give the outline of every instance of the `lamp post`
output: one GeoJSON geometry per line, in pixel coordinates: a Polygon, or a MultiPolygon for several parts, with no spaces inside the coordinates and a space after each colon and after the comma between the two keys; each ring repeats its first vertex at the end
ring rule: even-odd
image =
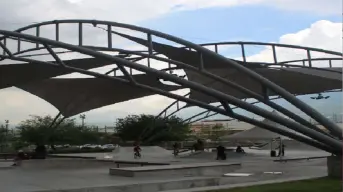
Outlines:
{"type": "Polygon", "coordinates": [[[0,131],[2,132],[1,135],[2,138],[1,143],[1,151],[2,153],[4,149],[4,145],[7,146],[7,142],[8,130],[9,120],[5,120],[5,127],[2,127],[5,129],[0,131]]]}
{"type": "Polygon", "coordinates": [[[85,114],[81,114],[80,117],[82,121],[82,129],[84,127],[84,123],[86,116],[85,114]]]}

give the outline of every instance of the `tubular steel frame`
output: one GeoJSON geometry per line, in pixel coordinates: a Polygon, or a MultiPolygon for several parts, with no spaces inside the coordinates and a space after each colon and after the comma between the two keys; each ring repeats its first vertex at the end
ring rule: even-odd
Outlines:
{"type": "MultiPolygon", "coordinates": [[[[244,88],[206,71],[203,67],[201,60],[198,68],[177,61],[165,59],[160,60],[174,64],[182,68],[189,69],[196,71],[203,75],[226,84],[254,96],[264,103],[281,112],[295,120],[299,120],[298,123],[279,116],[275,115],[268,111],[245,102],[216,90],[207,87],[198,83],[183,79],[167,73],[133,62],[126,59],[99,52],[93,49],[82,46],[82,25],[86,24],[101,25],[108,25],[108,48],[112,48],[112,26],[134,30],[146,33],[148,38],[148,54],[145,54],[148,59],[156,57],[153,52],[152,41],[152,35],[176,42],[199,52],[201,59],[203,54],[210,55],[217,58],[259,82],[288,101],[318,122],[331,131],[332,136],[341,138],[342,129],[332,122],[285,90],[251,70],[233,61],[203,47],[173,36],[159,32],[143,28],[125,24],[105,21],[83,20],[63,20],[59,21],[53,21],[36,24],[23,28],[14,32],[0,30],[0,34],[4,35],[0,40],[4,40],[9,37],[18,41],[18,53],[20,50],[20,41],[34,42],[38,48],[41,43],[55,59],[57,64],[14,56],[11,51],[6,47],[6,43],[0,41],[0,45],[3,49],[2,59],[9,59],[27,62],[33,62],[62,67],[68,69],[72,72],[77,72],[97,77],[110,79],[128,83],[141,88],[147,89],[155,93],[169,97],[219,113],[281,134],[335,154],[341,154],[342,149],[342,145],[339,139],[333,138],[323,133],[303,119],[293,113],[255,93],[250,92],[244,88]],[[143,72],[181,85],[204,93],[218,99],[224,107],[223,109],[195,100],[161,90],[136,82],[129,72],[124,68],[126,67],[143,72]],[[123,79],[73,67],[64,64],[53,49],[54,47],[62,48],[80,53],[97,58],[107,59],[114,62],[128,79],[127,81],[123,79]],[[64,43],[58,41],[59,33],[58,26],[63,23],[77,23],[79,26],[79,46],[64,43]],[[277,128],[256,120],[234,113],[227,103],[229,103],[285,126],[289,128],[305,135],[312,139],[283,130],[277,128]],[[54,24],[56,27],[56,40],[53,40],[39,37],[39,33],[36,36],[18,33],[30,28],[35,28],[39,31],[39,26],[54,24]]],[[[310,64],[311,62],[310,51],[317,51],[330,54],[341,57],[341,53],[311,48],[306,49],[310,64]]],[[[294,47],[300,48],[296,46],[290,46],[294,47]]]]}

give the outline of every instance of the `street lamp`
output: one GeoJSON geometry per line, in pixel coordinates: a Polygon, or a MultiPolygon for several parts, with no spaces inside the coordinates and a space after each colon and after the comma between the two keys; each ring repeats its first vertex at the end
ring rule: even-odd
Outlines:
{"type": "Polygon", "coordinates": [[[86,115],[85,114],[81,114],[80,117],[82,121],[82,127],[84,127],[84,121],[86,117],[86,115]]]}
{"type": "Polygon", "coordinates": [[[3,145],[7,146],[8,129],[9,121],[10,120],[5,120],[5,131],[4,129],[5,133],[3,136],[4,136],[2,143],[1,141],[1,152],[3,152],[3,145]]]}

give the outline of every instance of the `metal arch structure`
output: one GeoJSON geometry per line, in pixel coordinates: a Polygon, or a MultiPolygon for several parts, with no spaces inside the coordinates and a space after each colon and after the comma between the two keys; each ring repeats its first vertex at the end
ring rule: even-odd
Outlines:
{"type": "MultiPolygon", "coordinates": [[[[27,62],[29,61],[49,65],[53,65],[67,69],[73,72],[77,72],[89,75],[128,83],[134,86],[150,90],[158,94],[162,95],[198,106],[261,127],[281,134],[335,154],[341,154],[342,149],[342,145],[339,139],[342,130],[332,122],[282,88],[271,82],[267,79],[245,67],[233,61],[203,47],[173,36],[147,29],[130,25],[105,21],[83,20],[63,20],[59,21],[53,21],[32,25],[27,28],[37,27],[50,24],[57,26],[62,23],[74,23],[79,25],[79,45],[73,45],[53,40],[17,32],[13,32],[2,30],[0,32],[3,36],[3,39],[10,38],[15,39],[19,42],[24,39],[37,45],[42,44],[56,60],[58,64],[49,63],[47,62],[14,56],[4,43],[0,43],[0,48],[1,46],[5,54],[0,55],[4,59],[9,59],[27,62]],[[249,77],[254,79],[278,94],[320,123],[333,133],[329,136],[324,134],[319,131],[306,126],[304,122],[300,123],[275,115],[270,112],[213,89],[207,87],[198,83],[189,81],[161,71],[118,57],[99,52],[93,49],[82,46],[82,24],[106,25],[110,29],[108,32],[108,40],[110,40],[112,35],[111,30],[112,26],[125,28],[140,31],[146,33],[149,42],[147,58],[153,58],[152,36],[155,36],[176,42],[195,50],[199,53],[199,64],[197,68],[193,67],[181,62],[167,59],[165,61],[196,71],[204,75],[232,86],[236,86],[228,82],[221,78],[209,73],[203,68],[202,55],[210,55],[226,63],[249,77]],[[141,84],[133,79],[124,67],[131,68],[175,83],[207,94],[212,96],[222,103],[225,109],[218,108],[199,101],[184,97],[141,84]],[[54,47],[61,48],[77,52],[97,58],[100,58],[112,61],[122,70],[125,76],[127,76],[127,80],[114,77],[65,65],[54,51],[54,47]],[[289,131],[279,129],[261,122],[235,113],[229,108],[228,103],[229,103],[261,116],[283,125],[298,132],[306,135],[307,137],[292,133],[289,131]]],[[[341,53],[326,51],[322,51],[339,56],[341,53]]],[[[112,47],[112,42],[108,41],[108,46],[112,47]]],[[[244,91],[242,87],[236,87],[244,91]]],[[[312,51],[318,51],[317,48],[312,51]]]]}
{"type": "MultiPolygon", "coordinates": [[[[342,74],[342,72],[328,69],[333,67],[332,65],[332,61],[340,61],[342,57],[331,57],[311,58],[310,50],[314,50],[318,51],[319,50],[308,47],[291,45],[274,43],[254,42],[236,41],[238,42],[221,42],[200,44],[200,46],[206,47],[214,47],[214,52],[219,54],[220,46],[228,46],[237,45],[241,47],[241,53],[242,59],[244,63],[248,63],[246,56],[246,51],[245,47],[248,45],[255,45],[271,47],[273,55],[274,63],[262,62],[253,62],[256,63],[260,63],[269,68],[277,67],[296,68],[307,68],[319,70],[324,71],[329,71],[342,74]],[[278,62],[277,53],[276,48],[285,48],[298,49],[303,50],[307,52],[307,58],[294,60],[289,60],[278,62]],[[324,61],[328,63],[328,68],[314,67],[311,63],[315,61],[324,61]],[[303,65],[295,65],[292,63],[298,63],[299,61],[303,65]]],[[[176,100],[160,112],[156,117],[164,116],[164,118],[171,116],[187,107],[186,105],[182,106],[182,102],[176,100]],[[171,111],[168,115],[167,112],[170,110],[171,111]],[[176,106],[176,110],[172,108],[176,106]]],[[[204,114],[202,112],[197,115],[194,115],[194,117],[204,114]]],[[[186,97],[190,95],[190,92],[184,95],[186,97]]],[[[210,82],[205,85],[210,85],[214,82],[210,82]]],[[[256,103],[263,102],[264,101],[260,101],[256,103]]],[[[203,119],[205,118],[200,118],[203,119]]]]}

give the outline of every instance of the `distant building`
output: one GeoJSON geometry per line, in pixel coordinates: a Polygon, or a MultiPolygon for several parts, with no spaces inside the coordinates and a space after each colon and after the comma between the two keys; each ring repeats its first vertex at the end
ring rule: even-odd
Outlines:
{"type": "Polygon", "coordinates": [[[116,129],[115,131],[115,127],[106,126],[102,127],[95,126],[92,128],[98,132],[103,133],[115,133],[116,129]]]}
{"type": "MultiPolygon", "coordinates": [[[[193,135],[201,136],[202,135],[209,135],[214,132],[213,128],[214,126],[219,125],[223,127],[223,129],[221,130],[222,134],[223,135],[228,135],[234,133],[243,131],[248,130],[254,127],[253,125],[243,122],[235,120],[231,121],[225,120],[204,120],[206,121],[197,122],[190,125],[193,135]]],[[[317,125],[320,129],[327,130],[326,128],[321,125],[317,125]]],[[[343,128],[343,124],[341,123],[335,123],[339,126],[343,128]]]]}
{"type": "Polygon", "coordinates": [[[252,125],[244,122],[235,121],[221,120],[204,120],[206,121],[197,122],[190,125],[190,129],[192,130],[193,135],[195,135],[201,137],[205,137],[209,135],[213,135],[215,131],[216,132],[219,131],[224,135],[231,134],[233,133],[242,131],[247,130],[253,127],[252,125]],[[222,127],[222,129],[218,130],[212,128],[218,125],[222,127]]]}

